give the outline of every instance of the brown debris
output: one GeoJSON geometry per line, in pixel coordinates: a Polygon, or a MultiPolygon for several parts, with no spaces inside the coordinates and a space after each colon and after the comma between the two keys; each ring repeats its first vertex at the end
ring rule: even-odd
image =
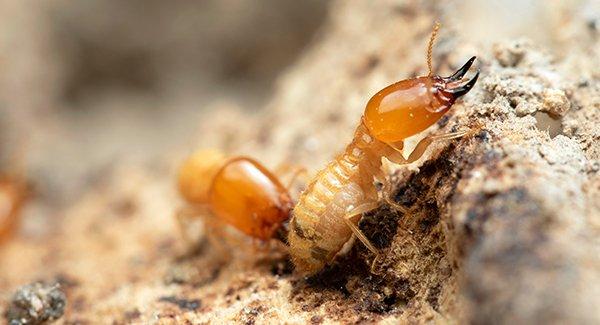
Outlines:
{"type": "Polygon", "coordinates": [[[201,306],[201,301],[198,299],[190,299],[178,298],[174,296],[163,296],[165,297],[160,297],[158,301],[163,302],[170,303],[175,305],[179,307],[180,309],[185,310],[193,311],[198,310],[201,306]]]}
{"type": "Polygon", "coordinates": [[[62,317],[67,303],[66,296],[60,288],[60,284],[49,284],[41,282],[37,282],[23,286],[18,289],[12,297],[8,311],[6,313],[6,319],[10,325],[33,324],[31,325],[49,323],[62,317]]]}

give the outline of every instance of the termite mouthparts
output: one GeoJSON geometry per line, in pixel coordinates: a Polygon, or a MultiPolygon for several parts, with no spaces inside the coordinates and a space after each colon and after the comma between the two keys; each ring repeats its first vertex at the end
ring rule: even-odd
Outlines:
{"type": "Polygon", "coordinates": [[[438,75],[431,75],[402,80],[386,87],[375,94],[368,102],[363,119],[366,126],[375,138],[386,143],[394,143],[420,133],[435,123],[450,109],[457,99],[470,91],[476,83],[479,76],[479,69],[470,80],[462,80],[477,57],[473,56],[460,68],[454,73],[446,78],[438,75]]]}
{"type": "Polygon", "coordinates": [[[470,91],[475,84],[479,76],[480,71],[478,69],[474,76],[469,80],[465,83],[460,86],[452,87],[449,88],[448,86],[457,82],[461,81],[472,65],[476,58],[476,56],[472,56],[466,63],[453,74],[450,76],[442,79],[445,83],[446,89],[443,91],[452,95],[455,99],[466,94],[466,93],[470,91]]]}

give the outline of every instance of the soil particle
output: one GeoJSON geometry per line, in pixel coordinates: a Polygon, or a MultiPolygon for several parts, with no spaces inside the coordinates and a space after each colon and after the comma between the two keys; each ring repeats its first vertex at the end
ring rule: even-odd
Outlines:
{"type": "Polygon", "coordinates": [[[11,299],[10,306],[6,314],[6,319],[10,325],[31,324],[41,324],[59,319],[63,315],[66,304],[66,297],[60,287],[57,283],[50,284],[42,282],[36,282],[24,286],[18,289],[11,299]]]}
{"type": "Polygon", "coordinates": [[[125,218],[129,217],[135,214],[139,210],[139,206],[135,200],[131,198],[123,198],[112,203],[111,210],[118,216],[125,218]]]}
{"type": "Polygon", "coordinates": [[[381,249],[389,247],[397,231],[398,220],[401,216],[401,213],[394,211],[386,207],[384,207],[364,215],[359,224],[359,228],[366,234],[376,248],[381,249]]]}
{"type": "Polygon", "coordinates": [[[317,315],[315,315],[311,317],[310,322],[311,324],[316,325],[321,324],[324,320],[323,316],[317,315]]]}
{"type": "Polygon", "coordinates": [[[185,255],[179,256],[176,260],[167,270],[163,278],[166,284],[176,284],[192,286],[198,288],[209,284],[217,279],[226,262],[223,257],[213,253],[206,241],[203,241],[192,249],[188,251],[185,255]],[[206,267],[199,267],[199,265],[206,265],[206,267]]]}
{"type": "Polygon", "coordinates": [[[127,311],[126,310],[123,316],[125,321],[129,323],[130,323],[136,320],[141,316],[141,312],[136,308],[135,309],[127,311]]]}
{"type": "Polygon", "coordinates": [[[518,116],[533,114],[538,111],[544,111],[556,118],[564,116],[571,107],[570,101],[567,96],[569,84],[560,80],[559,75],[551,69],[552,58],[535,47],[531,42],[523,40],[499,43],[493,47],[497,65],[491,65],[495,72],[482,79],[482,87],[491,94],[492,100],[496,97],[501,96],[507,99],[513,112],[518,116]],[[547,69],[542,74],[540,69],[547,69]],[[521,71],[515,69],[517,65],[521,71]]]}
{"type": "Polygon", "coordinates": [[[163,296],[165,297],[160,297],[158,301],[163,302],[165,302],[173,304],[179,307],[180,309],[185,310],[194,311],[199,309],[202,305],[201,300],[197,299],[192,299],[178,298],[174,296],[163,296]]]}
{"type": "Polygon", "coordinates": [[[559,89],[545,89],[542,94],[542,109],[551,115],[555,117],[560,117],[565,115],[570,108],[570,103],[564,91],[559,89]]]}
{"type": "Polygon", "coordinates": [[[294,269],[293,264],[290,260],[289,258],[285,257],[281,259],[276,259],[272,260],[271,266],[270,269],[271,274],[274,275],[281,277],[288,276],[292,274],[294,269]]]}
{"type": "Polygon", "coordinates": [[[514,42],[508,45],[496,44],[493,48],[493,53],[497,61],[504,67],[515,67],[521,62],[523,58],[526,54],[526,46],[525,41],[521,40],[520,41],[514,42]]]}
{"type": "Polygon", "coordinates": [[[256,319],[261,313],[265,311],[265,308],[257,302],[251,302],[249,306],[243,308],[240,313],[240,322],[247,325],[252,325],[256,323],[256,319]]]}

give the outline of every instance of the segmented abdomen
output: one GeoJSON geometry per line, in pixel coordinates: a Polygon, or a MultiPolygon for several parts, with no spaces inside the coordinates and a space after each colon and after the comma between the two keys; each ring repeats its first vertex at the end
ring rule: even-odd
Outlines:
{"type": "Polygon", "coordinates": [[[288,240],[290,247],[290,253],[297,268],[302,271],[311,273],[323,267],[341,248],[351,235],[350,230],[343,220],[348,203],[354,202],[362,196],[362,192],[359,186],[352,182],[351,178],[355,171],[356,166],[353,166],[342,156],[332,162],[318,174],[316,178],[301,197],[293,212],[288,240]]]}
{"type": "Polygon", "coordinates": [[[365,152],[371,143],[371,139],[362,125],[356,131],[354,140],[346,149],[344,153],[331,162],[321,171],[316,176],[301,196],[293,211],[288,238],[291,256],[296,268],[305,273],[313,273],[319,270],[338,253],[351,236],[351,231],[343,219],[351,209],[365,201],[365,194],[361,184],[359,167],[361,162],[366,158],[365,152]]]}

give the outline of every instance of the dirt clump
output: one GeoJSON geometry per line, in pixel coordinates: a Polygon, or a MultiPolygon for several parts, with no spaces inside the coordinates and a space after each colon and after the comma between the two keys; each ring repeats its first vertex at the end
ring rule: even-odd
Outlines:
{"type": "Polygon", "coordinates": [[[63,316],[67,301],[65,294],[60,288],[59,283],[49,284],[42,282],[36,282],[19,288],[15,293],[11,299],[9,308],[5,315],[9,325],[34,324],[42,324],[51,322],[58,319],[63,316]]]}

